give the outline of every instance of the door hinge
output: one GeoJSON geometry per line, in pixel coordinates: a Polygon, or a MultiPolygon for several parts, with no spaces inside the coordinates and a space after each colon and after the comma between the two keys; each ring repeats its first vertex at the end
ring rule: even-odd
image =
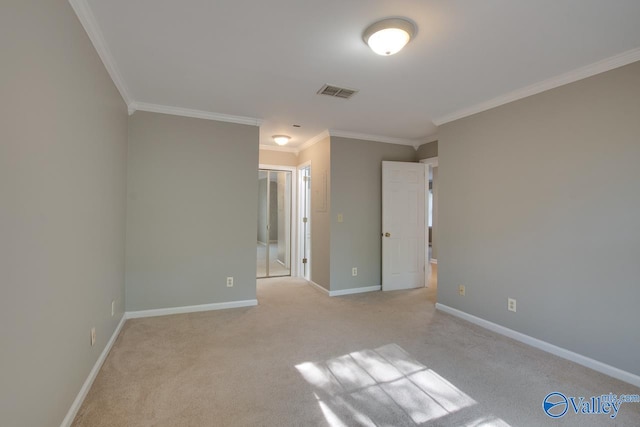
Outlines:
{"type": "Polygon", "coordinates": [[[302,221],[303,223],[307,223],[308,222],[308,218],[307,217],[303,217],[302,221]]]}
{"type": "Polygon", "coordinates": [[[306,183],[307,182],[311,180],[311,177],[309,176],[304,176],[303,179],[306,183]]]}
{"type": "Polygon", "coordinates": [[[303,264],[306,264],[308,260],[306,259],[308,258],[303,258],[302,261],[303,264]]]}

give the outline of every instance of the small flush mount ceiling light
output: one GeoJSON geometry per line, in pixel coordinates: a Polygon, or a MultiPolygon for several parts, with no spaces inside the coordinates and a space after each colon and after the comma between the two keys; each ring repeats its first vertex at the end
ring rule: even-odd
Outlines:
{"type": "Polygon", "coordinates": [[[279,145],[286,145],[292,137],[285,135],[275,135],[272,137],[275,143],[279,145]]]}
{"type": "Polygon", "coordinates": [[[405,19],[399,18],[389,18],[377,22],[368,27],[363,34],[363,40],[375,53],[385,56],[393,55],[402,49],[411,39],[414,35],[416,30],[415,25],[411,22],[405,19]]]}

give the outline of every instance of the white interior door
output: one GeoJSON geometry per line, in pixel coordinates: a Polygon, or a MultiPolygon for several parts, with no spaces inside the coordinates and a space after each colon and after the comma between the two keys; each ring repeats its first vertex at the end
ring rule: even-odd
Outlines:
{"type": "Polygon", "coordinates": [[[391,162],[383,161],[382,166],[382,288],[385,291],[424,287],[425,269],[425,173],[426,165],[418,163],[391,162]]]}

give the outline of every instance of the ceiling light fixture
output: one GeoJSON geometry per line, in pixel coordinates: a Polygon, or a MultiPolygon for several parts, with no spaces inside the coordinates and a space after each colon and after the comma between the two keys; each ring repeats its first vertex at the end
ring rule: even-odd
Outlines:
{"type": "Polygon", "coordinates": [[[292,137],[285,135],[275,135],[272,137],[275,143],[279,145],[286,145],[292,137]]]}
{"type": "Polygon", "coordinates": [[[415,35],[416,28],[414,24],[406,19],[398,18],[389,18],[377,22],[368,27],[363,34],[363,40],[375,53],[385,56],[393,55],[402,49],[411,39],[415,35]]]}

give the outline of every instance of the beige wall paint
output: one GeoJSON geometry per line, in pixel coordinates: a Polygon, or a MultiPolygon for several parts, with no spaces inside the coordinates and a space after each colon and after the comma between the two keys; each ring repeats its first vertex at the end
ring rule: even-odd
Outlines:
{"type": "Polygon", "coordinates": [[[294,167],[299,164],[298,157],[295,153],[277,151],[260,149],[259,152],[259,163],[265,165],[290,166],[294,167]]]}
{"type": "Polygon", "coordinates": [[[627,371],[639,376],[640,324],[640,228],[638,221],[640,206],[640,61],[632,64],[444,125],[439,129],[440,219],[438,298],[441,303],[627,371]],[[517,298],[517,313],[507,312],[507,297],[517,298]],[[457,295],[458,284],[466,284],[466,297],[457,295]]]}
{"type": "Polygon", "coordinates": [[[326,138],[299,153],[298,163],[302,164],[311,161],[311,281],[330,290],[331,268],[330,264],[331,210],[331,143],[330,138],[326,138]]]}
{"type": "Polygon", "coordinates": [[[123,315],[124,304],[125,193],[127,126],[127,108],[67,0],[36,1],[10,0],[2,3],[0,16],[2,64],[0,86],[0,426],[59,426],[123,315]],[[90,347],[90,327],[97,327],[97,344],[90,347]],[[111,300],[116,300],[116,315],[111,317],[111,300]]]}
{"type": "Polygon", "coordinates": [[[439,156],[438,155],[438,141],[434,141],[432,142],[426,143],[419,146],[416,155],[417,159],[420,160],[439,156]]]}
{"type": "Polygon", "coordinates": [[[140,310],[256,299],[256,252],[258,185],[258,127],[137,111],[129,120],[128,204],[127,209],[127,257],[126,274],[127,310],[140,310]],[[234,277],[235,287],[226,287],[227,276],[234,277]]]}
{"type": "Polygon", "coordinates": [[[338,290],[381,285],[381,251],[382,161],[399,161],[416,162],[416,153],[414,147],[337,137],[331,137],[331,218],[330,222],[331,232],[331,290],[338,290]],[[358,267],[358,276],[352,277],[352,267],[358,267]],[[337,223],[337,214],[343,214],[343,223],[337,223]]]}

